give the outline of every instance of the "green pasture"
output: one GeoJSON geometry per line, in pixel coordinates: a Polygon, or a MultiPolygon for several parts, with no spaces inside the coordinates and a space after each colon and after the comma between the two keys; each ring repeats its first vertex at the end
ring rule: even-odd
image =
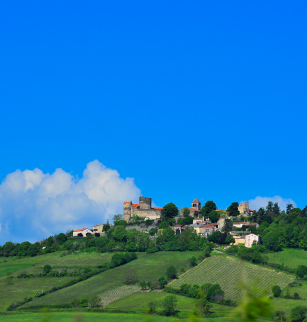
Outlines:
{"type": "Polygon", "coordinates": [[[139,280],[153,281],[158,279],[161,276],[165,276],[166,270],[170,265],[174,265],[178,271],[181,266],[188,267],[188,259],[193,256],[198,257],[202,252],[159,252],[154,254],[138,253],[138,258],[127,264],[109,270],[79,283],[66,288],[36,299],[22,306],[25,307],[39,305],[57,305],[65,303],[69,303],[75,298],[79,299],[83,297],[89,298],[93,295],[100,295],[107,291],[123,285],[124,275],[127,270],[134,270],[139,280]]]}
{"type": "Polygon", "coordinates": [[[269,258],[269,263],[273,263],[282,264],[284,263],[284,265],[290,268],[296,268],[300,265],[306,265],[307,267],[307,251],[305,251],[301,249],[296,249],[290,248],[288,249],[284,249],[283,251],[279,252],[270,253],[266,254],[269,258]]]}
{"type": "Polygon", "coordinates": [[[0,280],[0,311],[5,311],[8,306],[13,302],[18,302],[23,300],[25,296],[29,296],[33,297],[36,292],[43,290],[51,289],[52,287],[61,285],[70,280],[74,277],[50,278],[28,278],[14,279],[12,284],[8,284],[4,276],[0,280]]]}
{"type": "MultiPolygon", "coordinates": [[[[171,294],[159,291],[151,291],[153,292],[145,291],[141,291],[125,297],[106,306],[106,309],[115,310],[131,310],[136,311],[140,313],[144,313],[148,308],[147,304],[150,302],[156,302],[161,304],[165,297],[171,294]]],[[[193,313],[197,301],[198,300],[182,296],[176,295],[178,301],[177,306],[177,310],[180,311],[179,317],[186,317],[193,313]]],[[[216,304],[213,304],[212,312],[219,316],[229,315],[232,309],[233,308],[216,304]]]]}
{"type": "Polygon", "coordinates": [[[170,286],[178,288],[183,284],[196,284],[200,285],[204,283],[218,283],[225,292],[225,297],[235,300],[240,300],[243,296],[245,284],[248,288],[253,289],[253,294],[267,296],[271,295],[271,289],[273,285],[278,285],[282,288],[284,287],[294,279],[294,276],[282,273],[278,273],[273,270],[257,266],[232,257],[224,256],[218,255],[220,256],[213,256],[206,259],[199,265],[185,273],[178,279],[172,282],[170,286]]]}

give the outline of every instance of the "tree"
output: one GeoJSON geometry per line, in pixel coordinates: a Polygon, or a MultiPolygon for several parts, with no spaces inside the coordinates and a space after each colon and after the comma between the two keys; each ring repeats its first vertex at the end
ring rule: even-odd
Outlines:
{"type": "Polygon", "coordinates": [[[222,229],[222,233],[223,232],[227,234],[231,231],[232,231],[233,225],[233,224],[232,220],[228,219],[225,219],[224,225],[222,229]]]}
{"type": "Polygon", "coordinates": [[[303,265],[299,265],[296,270],[296,277],[299,278],[303,279],[307,274],[307,266],[303,265]]]}
{"type": "Polygon", "coordinates": [[[183,217],[188,217],[190,215],[190,211],[189,208],[185,207],[183,211],[183,217]]]}
{"type": "Polygon", "coordinates": [[[45,264],[47,265],[44,265],[43,272],[44,270],[45,275],[51,272],[52,268],[49,264],[45,264]]]}
{"type": "Polygon", "coordinates": [[[305,306],[297,306],[291,310],[291,314],[292,320],[294,322],[303,322],[306,317],[307,309],[307,307],[305,306]]]}
{"type": "Polygon", "coordinates": [[[267,212],[272,211],[273,211],[273,202],[271,201],[269,201],[267,206],[266,209],[267,212]]]}
{"type": "Polygon", "coordinates": [[[111,228],[109,224],[108,223],[104,225],[103,226],[103,231],[106,232],[111,228]]]}
{"type": "Polygon", "coordinates": [[[209,202],[208,200],[202,208],[201,207],[201,212],[204,217],[207,217],[211,212],[216,210],[217,208],[216,204],[213,201],[209,200],[209,202]]]}
{"type": "Polygon", "coordinates": [[[155,302],[150,302],[147,304],[148,308],[148,312],[149,314],[153,314],[156,313],[157,305],[157,303],[155,302]]]}
{"type": "Polygon", "coordinates": [[[277,311],[276,313],[276,317],[278,317],[278,321],[282,321],[280,322],[286,321],[285,318],[285,312],[283,311],[277,311]]]}
{"type": "Polygon", "coordinates": [[[277,202],[275,204],[274,202],[273,211],[276,216],[278,216],[280,215],[280,209],[277,202]]]}
{"type": "Polygon", "coordinates": [[[168,267],[166,273],[167,278],[169,279],[173,279],[177,278],[177,271],[175,267],[171,265],[171,266],[168,267]]]}
{"type": "Polygon", "coordinates": [[[101,298],[97,295],[92,296],[90,299],[89,297],[88,304],[91,307],[100,307],[101,305],[101,298]]]}
{"type": "Polygon", "coordinates": [[[143,280],[139,282],[139,286],[140,286],[142,290],[146,290],[147,286],[147,282],[143,280]]]}
{"type": "Polygon", "coordinates": [[[293,208],[293,204],[287,204],[286,207],[286,214],[290,214],[293,208]]]}
{"type": "Polygon", "coordinates": [[[121,214],[116,214],[118,215],[114,215],[113,218],[113,222],[115,223],[117,221],[123,220],[123,215],[121,214]]]}
{"type": "Polygon", "coordinates": [[[128,285],[132,285],[136,283],[138,279],[137,280],[137,276],[135,270],[129,269],[125,271],[124,276],[124,283],[128,285]]]}
{"type": "Polygon", "coordinates": [[[300,298],[299,294],[296,292],[295,292],[293,296],[294,301],[295,300],[299,300],[300,298]]]}
{"type": "Polygon", "coordinates": [[[195,267],[197,265],[197,261],[195,256],[192,256],[192,257],[188,259],[190,267],[195,267]]]}
{"type": "Polygon", "coordinates": [[[60,245],[64,244],[67,240],[67,235],[63,233],[60,233],[60,234],[56,236],[57,241],[60,245]]]}
{"type": "Polygon", "coordinates": [[[117,226],[112,234],[114,238],[118,241],[123,242],[127,240],[127,232],[125,226],[119,225],[121,226],[117,226]]]}
{"type": "Polygon", "coordinates": [[[166,221],[162,221],[159,225],[159,229],[165,229],[169,227],[169,223],[166,221]]]}
{"type": "Polygon", "coordinates": [[[219,243],[221,235],[221,232],[220,231],[216,231],[214,232],[208,236],[208,241],[215,243],[219,243]]]}
{"type": "Polygon", "coordinates": [[[215,210],[214,210],[210,212],[208,216],[210,220],[212,223],[216,223],[219,219],[220,218],[220,214],[215,210]]]}
{"type": "Polygon", "coordinates": [[[178,214],[178,210],[177,206],[173,203],[170,203],[166,204],[163,208],[163,212],[165,217],[169,218],[173,218],[177,216],[178,214]]]}
{"type": "Polygon", "coordinates": [[[230,216],[235,217],[239,215],[240,215],[240,213],[238,209],[239,205],[238,202],[233,202],[228,208],[227,210],[229,215],[230,216]]]}
{"type": "Polygon", "coordinates": [[[87,307],[88,305],[88,299],[86,298],[82,298],[80,301],[80,306],[83,307],[87,307]]]}
{"type": "Polygon", "coordinates": [[[235,241],[235,240],[231,234],[228,234],[225,241],[226,244],[234,243],[235,241]]]}
{"type": "Polygon", "coordinates": [[[158,282],[162,290],[163,289],[164,289],[167,284],[167,282],[165,278],[166,277],[159,277],[158,282]]]}
{"type": "Polygon", "coordinates": [[[272,288],[272,292],[274,297],[278,297],[280,296],[282,291],[281,290],[280,286],[278,285],[274,285],[272,288]]]}
{"type": "Polygon", "coordinates": [[[175,314],[176,312],[177,299],[176,296],[172,295],[168,295],[170,296],[166,296],[162,302],[162,307],[164,308],[163,312],[166,316],[170,316],[175,314]]]}
{"type": "Polygon", "coordinates": [[[152,236],[153,236],[157,233],[157,229],[156,228],[152,228],[149,230],[149,234],[152,236]]]}

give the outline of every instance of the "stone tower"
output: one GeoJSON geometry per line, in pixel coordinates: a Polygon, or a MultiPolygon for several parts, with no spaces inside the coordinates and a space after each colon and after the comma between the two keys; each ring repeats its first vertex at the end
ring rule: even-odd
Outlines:
{"type": "Polygon", "coordinates": [[[124,202],[124,206],[123,221],[124,219],[127,223],[130,220],[131,216],[132,201],[126,201],[128,202],[124,202]]]}
{"type": "Polygon", "coordinates": [[[140,209],[144,210],[148,210],[152,208],[151,207],[152,202],[151,198],[141,197],[140,196],[139,201],[140,209]]]}
{"type": "Polygon", "coordinates": [[[191,204],[191,208],[195,208],[200,211],[201,209],[201,204],[200,202],[197,198],[193,200],[191,204]]]}

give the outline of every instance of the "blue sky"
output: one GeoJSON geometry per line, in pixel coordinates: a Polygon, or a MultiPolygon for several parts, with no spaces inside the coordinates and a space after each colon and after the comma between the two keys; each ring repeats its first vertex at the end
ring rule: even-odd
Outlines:
{"type": "MultiPolygon", "coordinates": [[[[196,197],[203,201],[214,200],[219,208],[226,208],[231,202],[278,196],[292,199],[299,208],[307,205],[305,190],[306,172],[306,92],[307,82],[306,3],[282,1],[192,1],[155,1],[151,3],[142,1],[2,1],[0,13],[0,77],[1,135],[0,200],[0,228],[5,237],[0,238],[0,244],[8,238],[18,241],[12,226],[19,226],[19,238],[29,238],[22,226],[40,222],[43,227],[46,214],[38,205],[41,194],[30,197],[27,191],[35,188],[11,189],[8,198],[5,184],[9,175],[21,171],[38,169],[45,175],[52,174],[59,168],[75,183],[82,178],[84,169],[96,174],[88,178],[96,178],[107,171],[100,163],[118,172],[116,189],[126,192],[113,193],[115,206],[106,211],[106,200],[103,209],[86,207],[75,222],[73,210],[69,210],[72,226],[83,224],[89,226],[107,218],[121,205],[121,198],[132,197],[137,201],[138,194],[153,198],[156,205],[162,206],[170,201],[181,207],[188,205],[196,197]],[[134,187],[125,179],[134,177],[134,187]],[[32,220],[33,211],[37,216],[32,220]]],[[[49,223],[46,231],[35,227],[35,238],[43,238],[46,234],[57,233],[62,224],[58,217],[56,227],[49,223]]],[[[104,189],[103,179],[98,188],[104,189]]]]}

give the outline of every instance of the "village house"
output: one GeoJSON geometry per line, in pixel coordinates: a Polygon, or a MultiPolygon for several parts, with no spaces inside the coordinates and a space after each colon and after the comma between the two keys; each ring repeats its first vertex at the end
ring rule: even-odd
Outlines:
{"type": "Polygon", "coordinates": [[[99,233],[99,234],[103,232],[103,228],[104,224],[100,224],[98,225],[94,225],[93,228],[93,233],[99,233]]]}
{"type": "Polygon", "coordinates": [[[73,237],[86,237],[88,233],[89,234],[93,234],[93,233],[90,229],[86,228],[81,228],[83,229],[78,229],[74,231],[73,232],[73,237]]]}
{"type": "Polygon", "coordinates": [[[138,217],[146,220],[147,219],[153,220],[158,219],[163,216],[163,208],[161,207],[152,207],[152,202],[151,198],[141,197],[139,199],[139,203],[137,204],[133,204],[132,201],[125,201],[123,207],[123,219],[127,222],[129,222],[133,215],[139,216],[138,217]]]}
{"type": "Polygon", "coordinates": [[[180,209],[179,214],[180,217],[183,217],[183,213],[185,208],[189,209],[190,213],[188,214],[192,217],[196,217],[198,218],[202,216],[201,211],[200,213],[201,208],[201,204],[199,200],[196,197],[191,203],[191,207],[185,207],[180,209]]]}
{"type": "Polygon", "coordinates": [[[254,234],[251,234],[247,235],[239,236],[233,235],[233,237],[235,241],[233,244],[233,245],[237,245],[242,244],[246,247],[249,248],[251,248],[254,242],[257,244],[259,244],[260,241],[260,237],[254,234]]]}

